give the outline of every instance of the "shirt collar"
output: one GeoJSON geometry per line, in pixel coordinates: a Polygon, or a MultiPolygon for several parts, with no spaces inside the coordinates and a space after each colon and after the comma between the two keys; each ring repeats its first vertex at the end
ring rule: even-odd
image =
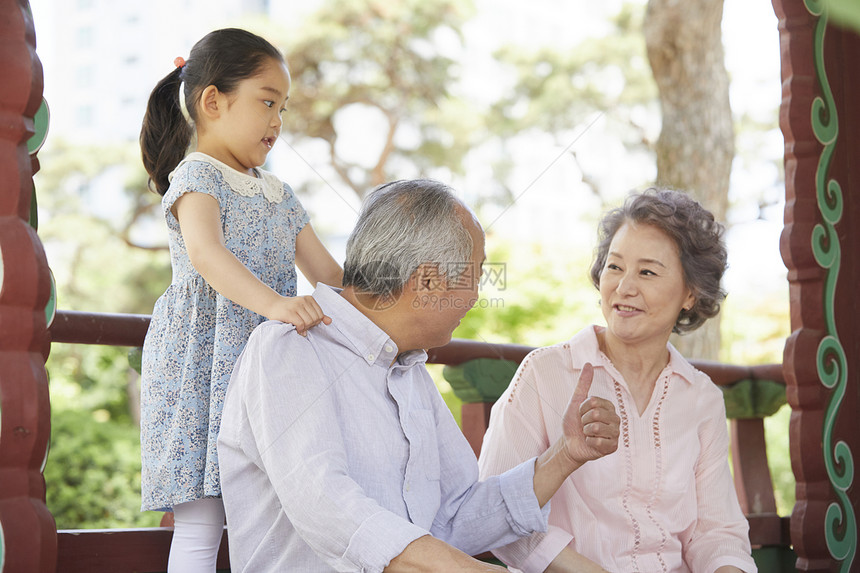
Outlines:
{"type": "MultiPolygon", "coordinates": [[[[574,368],[581,368],[584,363],[592,362],[593,367],[607,369],[611,364],[605,354],[600,350],[597,337],[597,329],[602,327],[592,325],[581,331],[570,340],[569,344],[574,368]],[[598,357],[596,361],[593,357],[598,357]]],[[[689,383],[693,383],[695,376],[695,369],[671,344],[667,343],[670,358],[667,366],[671,374],[676,374],[689,383]]]]}
{"type": "Polygon", "coordinates": [[[696,370],[689,361],[684,358],[674,347],[671,343],[666,343],[670,354],[669,366],[673,372],[681,377],[689,383],[693,384],[696,370]]]}
{"type": "Polygon", "coordinates": [[[347,345],[368,364],[379,362],[387,366],[398,356],[398,364],[408,367],[420,362],[426,362],[427,354],[422,350],[405,352],[399,356],[399,349],[391,337],[341,295],[341,290],[319,282],[312,295],[326,315],[332,318],[332,324],[324,327],[329,328],[334,327],[342,336],[347,345]]]}

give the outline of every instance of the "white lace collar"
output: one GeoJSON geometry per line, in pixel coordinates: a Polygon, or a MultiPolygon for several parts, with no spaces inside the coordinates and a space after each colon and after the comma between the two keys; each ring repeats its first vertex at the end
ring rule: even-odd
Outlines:
{"type": "Polygon", "coordinates": [[[250,197],[261,194],[271,203],[280,203],[284,198],[284,187],[282,182],[274,175],[266,171],[255,169],[258,177],[253,176],[243,173],[208,155],[201,152],[192,152],[181,161],[177,168],[187,162],[194,161],[202,161],[210,164],[218,169],[231,189],[238,194],[246,197],[250,197]]]}

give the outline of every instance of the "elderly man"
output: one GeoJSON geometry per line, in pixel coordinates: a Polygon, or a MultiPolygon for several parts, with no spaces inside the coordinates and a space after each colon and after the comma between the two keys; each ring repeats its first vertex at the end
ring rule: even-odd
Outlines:
{"type": "Polygon", "coordinates": [[[230,538],[231,570],[238,572],[397,571],[504,571],[470,556],[546,528],[550,498],[572,470],[617,449],[619,419],[609,402],[587,395],[591,375],[584,374],[564,415],[564,437],[546,452],[501,475],[479,482],[476,460],[425,368],[426,348],[444,345],[476,299],[484,253],[484,234],[472,212],[438,181],[394,181],[370,194],[348,243],[342,292],[320,283],[313,295],[331,322],[314,327],[301,337],[290,324],[266,322],[254,331],[234,370],[225,402],[219,445],[222,487],[230,538]]]}

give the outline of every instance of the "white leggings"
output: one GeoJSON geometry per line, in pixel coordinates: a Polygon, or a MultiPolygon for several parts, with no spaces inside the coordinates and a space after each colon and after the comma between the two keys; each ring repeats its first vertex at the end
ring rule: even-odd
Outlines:
{"type": "Polygon", "coordinates": [[[207,498],[180,504],[174,507],[174,531],[169,556],[168,573],[215,573],[217,556],[225,521],[225,511],[221,498],[207,498]]]}

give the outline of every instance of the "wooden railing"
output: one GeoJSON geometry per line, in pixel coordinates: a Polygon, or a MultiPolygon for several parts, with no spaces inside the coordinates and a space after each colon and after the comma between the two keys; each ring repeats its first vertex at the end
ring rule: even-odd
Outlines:
{"type": "MultiPolygon", "coordinates": [[[[85,530],[58,530],[58,571],[65,573],[140,573],[165,571],[172,532],[168,527],[137,529],[85,530]]],[[[778,517],[771,478],[767,462],[763,419],[731,419],[730,426],[734,479],[741,506],[750,523],[750,538],[754,547],[790,547],[789,517],[778,517]]],[[[50,327],[51,342],[140,347],[150,322],[148,315],[91,313],[59,310],[50,327]]],[[[519,363],[534,347],[512,344],[494,344],[454,338],[448,345],[429,350],[428,363],[458,365],[477,358],[501,359],[519,363]]],[[[692,361],[693,365],[710,376],[717,385],[726,386],[742,380],[769,380],[784,383],[781,365],[740,366],[704,361],[692,361]]],[[[477,454],[487,426],[492,402],[463,403],[461,414],[463,432],[477,454]]],[[[227,532],[226,527],[217,565],[219,569],[229,569],[227,532]]]]}

